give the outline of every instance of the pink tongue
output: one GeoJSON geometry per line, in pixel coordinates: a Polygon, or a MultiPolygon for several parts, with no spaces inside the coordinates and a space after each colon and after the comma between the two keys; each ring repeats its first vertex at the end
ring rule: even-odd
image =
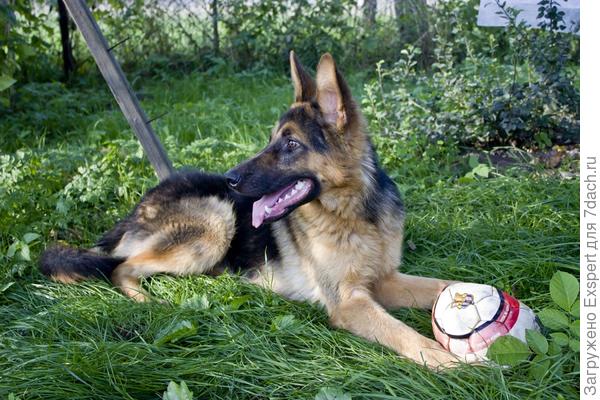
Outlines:
{"type": "Polygon", "coordinates": [[[271,206],[277,199],[280,192],[277,193],[266,195],[261,198],[253,203],[252,218],[252,223],[253,227],[258,228],[263,222],[265,218],[265,206],[271,206]]]}

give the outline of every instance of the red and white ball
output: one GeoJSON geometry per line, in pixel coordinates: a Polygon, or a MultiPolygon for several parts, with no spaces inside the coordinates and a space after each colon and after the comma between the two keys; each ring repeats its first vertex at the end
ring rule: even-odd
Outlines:
{"type": "Polygon", "coordinates": [[[525,334],[527,329],[534,329],[539,331],[540,327],[534,312],[528,307],[513,297],[493,286],[469,283],[454,283],[445,288],[440,294],[434,305],[432,313],[433,332],[437,341],[447,350],[467,361],[485,360],[488,347],[498,338],[505,335],[511,335],[525,342],[525,334]]]}

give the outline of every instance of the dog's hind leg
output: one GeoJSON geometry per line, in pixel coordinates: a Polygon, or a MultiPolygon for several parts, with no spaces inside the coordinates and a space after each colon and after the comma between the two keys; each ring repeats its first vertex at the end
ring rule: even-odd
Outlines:
{"type": "Polygon", "coordinates": [[[214,255],[214,248],[209,247],[206,251],[202,251],[197,244],[203,239],[199,238],[192,246],[186,245],[180,245],[166,251],[161,252],[154,249],[150,249],[126,260],[113,271],[111,278],[113,284],[117,287],[127,296],[137,301],[146,301],[150,298],[148,294],[141,286],[141,279],[157,274],[164,273],[175,275],[183,275],[202,274],[211,270],[220,259],[214,255]]]}
{"type": "Polygon", "coordinates": [[[439,293],[447,286],[453,282],[451,281],[408,275],[395,271],[379,279],[373,288],[373,294],[377,302],[387,309],[396,309],[406,307],[412,307],[426,309],[431,309],[439,293]]]}
{"type": "Polygon", "coordinates": [[[144,221],[150,234],[138,239],[135,234],[125,234],[114,252],[125,256],[125,260],[112,273],[111,280],[126,295],[137,301],[146,301],[149,295],[140,287],[140,279],[159,273],[165,273],[175,275],[194,275],[208,273],[224,258],[235,233],[235,217],[232,204],[216,197],[192,197],[181,199],[163,207],[160,216],[155,216],[149,221],[144,221]]]}

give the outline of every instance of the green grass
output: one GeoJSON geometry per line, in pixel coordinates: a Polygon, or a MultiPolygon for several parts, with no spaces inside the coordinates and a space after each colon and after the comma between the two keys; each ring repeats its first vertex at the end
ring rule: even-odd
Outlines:
{"type": "MultiPolygon", "coordinates": [[[[287,301],[271,293],[243,283],[233,276],[176,278],[158,276],[147,283],[153,295],[169,303],[134,304],[102,281],[66,286],[47,281],[36,270],[35,259],[46,245],[60,239],[79,246],[88,246],[135,204],[144,191],[156,183],[153,173],[106,89],[102,85],[89,89],[55,89],[55,96],[25,98],[20,112],[0,118],[2,152],[0,164],[0,398],[12,392],[24,398],[67,399],[159,399],[170,380],[185,380],[198,399],[240,398],[314,398],[322,387],[337,387],[356,398],[467,399],[578,398],[578,373],[572,370],[579,356],[568,351],[558,357],[555,367],[539,382],[528,377],[526,366],[507,369],[488,367],[466,367],[441,374],[429,372],[380,346],[328,327],[326,313],[318,306],[287,301]],[[195,328],[173,343],[155,342],[180,321],[189,321],[195,328]],[[41,235],[25,246],[27,232],[41,235]]],[[[384,139],[376,137],[385,166],[404,192],[408,212],[403,270],[410,273],[494,284],[515,295],[537,310],[549,304],[548,282],[555,270],[578,271],[578,180],[562,180],[544,173],[511,170],[490,178],[461,183],[456,179],[467,171],[465,159],[440,156],[436,160],[407,157],[384,139]]],[[[185,165],[221,172],[260,149],[266,142],[271,126],[292,98],[291,86],[286,78],[257,74],[222,77],[201,75],[137,83],[144,88],[144,106],[150,116],[167,114],[153,124],[177,167],[185,165]]],[[[395,314],[431,337],[430,316],[423,311],[403,310],[395,314]]],[[[353,81],[358,97],[361,93],[360,78],[353,81]]]]}

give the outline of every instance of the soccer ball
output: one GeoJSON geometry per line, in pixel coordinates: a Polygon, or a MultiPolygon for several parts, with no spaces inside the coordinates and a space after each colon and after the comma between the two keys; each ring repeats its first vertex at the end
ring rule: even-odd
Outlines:
{"type": "Polygon", "coordinates": [[[433,308],[432,315],[433,332],[437,341],[447,350],[467,361],[480,361],[485,360],[488,347],[498,338],[508,334],[526,342],[525,334],[527,329],[541,330],[536,316],[532,310],[513,297],[493,286],[469,283],[455,283],[446,287],[439,295],[433,308]]]}

